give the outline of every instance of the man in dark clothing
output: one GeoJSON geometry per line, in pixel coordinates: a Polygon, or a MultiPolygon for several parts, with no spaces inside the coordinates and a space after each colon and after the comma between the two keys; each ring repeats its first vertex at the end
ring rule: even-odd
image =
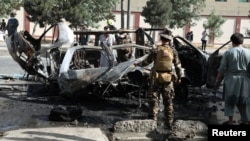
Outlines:
{"type": "Polygon", "coordinates": [[[191,31],[187,33],[186,39],[190,41],[191,43],[193,40],[193,32],[191,31]]]}
{"type": "Polygon", "coordinates": [[[8,36],[9,36],[13,35],[17,30],[17,26],[18,28],[19,23],[17,19],[15,17],[16,14],[13,12],[11,12],[10,17],[10,18],[7,23],[6,28],[6,29],[8,32],[8,36]]]}

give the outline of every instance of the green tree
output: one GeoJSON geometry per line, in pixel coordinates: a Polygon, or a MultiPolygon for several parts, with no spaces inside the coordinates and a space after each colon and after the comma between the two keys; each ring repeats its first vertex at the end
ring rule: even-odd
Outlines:
{"type": "Polygon", "coordinates": [[[203,26],[204,28],[209,30],[209,33],[210,43],[214,44],[212,43],[214,43],[214,39],[221,36],[223,33],[221,29],[220,29],[223,24],[225,23],[225,19],[221,16],[220,15],[216,15],[214,9],[209,16],[206,22],[203,23],[203,26]]]}
{"type": "Polygon", "coordinates": [[[56,22],[57,20],[56,14],[55,14],[57,10],[57,4],[55,4],[59,1],[55,0],[50,0],[46,2],[39,0],[24,0],[24,7],[25,11],[29,14],[27,17],[31,22],[37,23],[41,26],[39,27],[43,27],[47,24],[52,24],[56,22]]]}
{"type": "Polygon", "coordinates": [[[147,24],[148,22],[151,26],[152,27],[160,27],[164,26],[169,23],[168,22],[170,17],[170,13],[172,10],[172,6],[170,0],[151,0],[147,1],[146,6],[144,6],[141,15],[146,18],[144,20],[147,24]]]}
{"type": "Polygon", "coordinates": [[[145,18],[145,22],[150,24],[153,27],[164,27],[167,25],[171,28],[179,28],[184,26],[188,24],[194,24],[194,20],[198,19],[200,15],[199,14],[201,11],[204,6],[205,8],[205,0],[148,0],[146,6],[143,7],[142,13],[141,15],[145,18]]]}
{"type": "Polygon", "coordinates": [[[5,17],[9,15],[11,11],[18,10],[19,10],[22,5],[22,0],[2,0],[0,4],[0,15],[3,17],[5,17]]]}
{"type": "Polygon", "coordinates": [[[24,2],[24,8],[25,10],[29,15],[30,22],[39,23],[40,27],[43,27],[48,24],[53,24],[59,21],[63,18],[72,24],[71,26],[77,28],[77,25],[78,26],[84,22],[86,22],[91,26],[100,21],[103,20],[107,19],[111,17],[114,17],[112,13],[112,9],[118,0],[84,0],[51,0],[44,2],[44,0],[23,0],[24,2]]]}
{"type": "Polygon", "coordinates": [[[196,23],[194,22],[200,18],[200,13],[205,6],[205,0],[171,0],[173,6],[172,10],[173,9],[171,16],[169,25],[171,28],[175,27],[179,28],[183,27],[188,24],[193,25],[196,23]]]}

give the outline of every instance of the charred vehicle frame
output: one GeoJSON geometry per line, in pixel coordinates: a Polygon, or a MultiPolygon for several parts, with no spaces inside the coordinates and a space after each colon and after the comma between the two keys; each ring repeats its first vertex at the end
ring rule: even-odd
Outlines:
{"type": "MultiPolygon", "coordinates": [[[[135,30],[96,31],[77,31],[73,32],[65,23],[59,23],[52,26],[47,30],[37,39],[34,38],[26,31],[19,32],[12,36],[6,39],[7,46],[10,54],[15,61],[30,75],[38,76],[39,80],[45,83],[49,88],[54,89],[59,93],[63,95],[72,95],[78,92],[83,93],[91,93],[101,95],[129,95],[134,94],[147,96],[149,87],[150,87],[149,78],[151,68],[153,63],[153,59],[149,57],[152,49],[155,44],[148,31],[160,31],[164,29],[139,28],[135,30]],[[107,34],[123,34],[121,33],[133,34],[132,38],[135,39],[135,43],[130,43],[113,45],[111,48],[104,45],[99,45],[99,36],[104,33],[107,34]],[[128,61],[121,61],[117,63],[114,60],[110,49],[118,50],[125,48],[131,48],[134,50],[128,61]],[[85,34],[94,35],[95,37],[94,45],[80,45],[73,39],[80,34],[85,34]],[[47,32],[55,26],[58,26],[58,37],[56,37],[56,41],[52,40],[52,44],[41,44],[41,41],[47,32]],[[102,52],[106,52],[108,56],[109,67],[99,67],[99,60],[102,52]]],[[[210,55],[202,51],[193,45],[187,40],[179,36],[174,36],[173,40],[173,44],[179,55],[182,65],[184,73],[181,84],[175,84],[176,95],[185,97],[188,95],[189,91],[188,87],[200,87],[206,85],[207,87],[211,87],[214,81],[213,79],[216,75],[216,70],[218,66],[218,59],[216,65],[213,64],[214,60],[210,59],[215,57],[220,59],[219,50],[228,44],[229,42],[210,55]]]]}
{"type": "Polygon", "coordinates": [[[62,95],[71,95],[80,91],[82,93],[91,93],[103,95],[112,95],[140,93],[146,94],[148,85],[147,83],[151,65],[145,66],[143,62],[148,58],[150,50],[154,44],[152,38],[145,32],[148,30],[161,30],[159,29],[144,29],[140,28],[136,30],[99,31],[74,32],[64,23],[59,23],[52,26],[47,30],[37,39],[33,38],[27,31],[21,31],[6,39],[7,46],[10,54],[15,61],[26,71],[28,75],[32,75],[37,76],[39,80],[45,83],[50,89],[58,88],[58,92],[62,95]],[[136,33],[136,43],[130,43],[126,44],[114,45],[110,48],[105,45],[100,46],[98,43],[98,39],[99,35],[104,33],[108,34],[129,33],[136,33]],[[111,51],[111,49],[119,50],[125,48],[133,48],[133,53],[127,61],[114,62],[111,51]],[[95,45],[78,45],[78,43],[74,41],[74,36],[78,34],[90,34],[95,35],[95,45]],[[52,39],[52,44],[41,46],[41,40],[50,29],[55,26],[58,26],[58,36],[55,42],[52,39]],[[108,56],[109,67],[99,67],[99,60],[101,52],[106,52],[108,56]],[[147,39],[147,45],[145,45],[145,36],[147,39]]]}

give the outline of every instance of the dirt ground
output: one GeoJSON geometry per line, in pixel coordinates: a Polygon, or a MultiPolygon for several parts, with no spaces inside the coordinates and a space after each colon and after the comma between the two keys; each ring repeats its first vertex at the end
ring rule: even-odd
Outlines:
{"type": "MultiPolygon", "coordinates": [[[[1,85],[0,90],[0,109],[1,113],[0,120],[0,132],[23,128],[49,127],[66,126],[95,127],[99,127],[107,134],[112,133],[114,122],[125,120],[134,119],[147,119],[150,111],[148,102],[149,98],[143,97],[140,103],[138,97],[104,97],[93,95],[84,95],[84,91],[80,96],[69,98],[62,97],[56,94],[50,94],[42,84],[31,84],[29,85],[1,85]],[[65,106],[80,106],[83,111],[81,118],[70,122],[57,122],[49,120],[49,115],[51,110],[58,105],[65,106]]],[[[174,103],[175,105],[175,119],[192,120],[198,120],[206,123],[207,124],[219,124],[224,120],[226,120],[222,113],[223,113],[223,103],[221,97],[221,93],[219,92],[214,95],[211,90],[204,88],[201,89],[197,88],[190,88],[190,93],[188,99],[175,99],[174,103]]],[[[164,119],[163,112],[161,112],[159,116],[159,126],[163,123],[164,119]]],[[[14,79],[9,81],[15,81],[14,79]]]]}

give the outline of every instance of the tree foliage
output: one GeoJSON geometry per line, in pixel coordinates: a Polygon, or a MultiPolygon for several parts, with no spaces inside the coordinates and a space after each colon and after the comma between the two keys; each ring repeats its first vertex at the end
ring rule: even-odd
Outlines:
{"type": "Polygon", "coordinates": [[[80,25],[84,22],[88,23],[88,25],[93,26],[95,22],[96,23],[103,20],[115,17],[112,13],[112,9],[118,0],[84,0],[51,0],[44,2],[44,0],[23,0],[24,2],[24,7],[25,11],[29,14],[29,18],[31,22],[38,22],[40,26],[41,27],[42,27],[47,24],[52,24],[62,20],[62,18],[69,22],[70,22],[73,27],[76,27],[80,25]]]}
{"type": "Polygon", "coordinates": [[[5,17],[9,15],[10,13],[11,12],[15,10],[19,10],[22,5],[22,0],[1,0],[0,7],[0,15],[3,17],[5,17]]]}
{"type": "Polygon", "coordinates": [[[168,25],[171,28],[179,28],[184,26],[188,23],[190,24],[194,24],[194,20],[198,19],[200,15],[199,14],[201,11],[205,6],[205,0],[148,0],[146,6],[143,7],[142,14],[141,14],[145,19],[144,21],[154,27],[164,26],[164,27],[168,25]]]}
{"type": "Polygon", "coordinates": [[[41,0],[24,0],[24,7],[25,11],[29,14],[27,17],[30,21],[35,23],[39,23],[40,27],[44,27],[47,24],[51,24],[55,23],[58,19],[58,17],[56,17],[57,5],[56,6],[57,0],[50,0],[46,2],[45,2],[41,0]]]}
{"type": "Polygon", "coordinates": [[[225,23],[225,19],[223,18],[221,17],[223,16],[216,15],[214,9],[209,16],[207,21],[204,24],[203,22],[203,26],[204,28],[209,30],[209,37],[213,39],[217,37],[220,37],[223,33],[221,29],[220,29],[223,24],[225,23]]]}
{"type": "Polygon", "coordinates": [[[185,26],[188,23],[192,25],[196,22],[194,21],[199,19],[201,10],[205,7],[205,0],[171,0],[173,6],[172,10],[173,9],[171,16],[169,25],[170,27],[174,27],[176,26],[177,28],[185,26]]]}

